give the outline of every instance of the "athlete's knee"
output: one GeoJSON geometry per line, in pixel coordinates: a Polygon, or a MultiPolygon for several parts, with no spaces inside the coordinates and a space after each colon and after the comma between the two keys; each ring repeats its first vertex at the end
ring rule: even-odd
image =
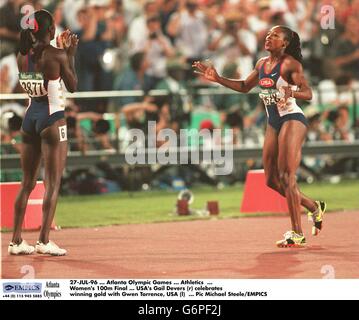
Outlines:
{"type": "Polygon", "coordinates": [[[276,191],[280,192],[280,187],[278,182],[277,179],[276,180],[273,176],[269,176],[267,177],[266,178],[266,185],[270,188],[276,191]]]}
{"type": "Polygon", "coordinates": [[[31,193],[35,187],[36,185],[36,180],[34,179],[30,180],[30,179],[28,180],[24,180],[22,183],[22,188],[25,193],[31,193]]]}
{"type": "Polygon", "coordinates": [[[48,186],[45,191],[45,193],[43,201],[43,206],[44,210],[48,209],[55,205],[57,201],[59,192],[59,187],[55,186],[48,186]]]}
{"type": "Polygon", "coordinates": [[[45,196],[52,197],[57,194],[58,194],[60,187],[60,182],[53,182],[55,183],[51,183],[47,184],[46,189],[46,191],[45,196]]]}
{"type": "Polygon", "coordinates": [[[291,188],[295,188],[297,184],[296,183],[296,179],[295,172],[291,172],[293,171],[286,169],[282,169],[284,170],[279,170],[279,178],[281,186],[286,189],[291,188]]]}

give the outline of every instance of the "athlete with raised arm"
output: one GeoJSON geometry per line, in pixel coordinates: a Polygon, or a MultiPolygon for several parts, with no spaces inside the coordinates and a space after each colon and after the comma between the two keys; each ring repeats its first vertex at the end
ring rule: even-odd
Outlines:
{"type": "Polygon", "coordinates": [[[21,155],[21,161],[23,172],[22,183],[15,204],[13,237],[7,251],[12,255],[38,253],[59,256],[66,254],[66,250],[59,247],[53,242],[48,239],[55,212],[62,174],[65,164],[67,153],[67,130],[64,115],[65,102],[61,83],[62,79],[69,92],[75,92],[77,85],[77,78],[74,66],[74,57],[77,49],[78,41],[77,36],[67,31],[63,33],[60,41],[63,48],[59,49],[50,45],[50,41],[55,37],[55,24],[52,16],[47,10],[40,10],[35,12],[28,22],[33,27],[21,30],[20,43],[20,52],[18,56],[19,80],[22,87],[29,97],[29,102],[21,129],[23,145],[21,155]],[[36,184],[41,158],[42,156],[44,161],[44,178],[45,192],[42,209],[43,216],[39,239],[35,247],[30,245],[21,237],[22,226],[29,196],[36,184]]]}
{"type": "Polygon", "coordinates": [[[264,103],[268,119],[263,150],[263,165],[268,186],[286,197],[291,219],[292,230],[286,232],[283,239],[277,242],[277,247],[301,247],[306,243],[301,224],[301,205],[308,209],[308,214],[313,221],[312,234],[317,235],[322,228],[323,215],[326,209],[326,204],[322,201],[314,201],[300,192],[296,180],[296,172],[301,162],[301,149],[306,137],[308,123],[301,108],[296,104],[296,99],[311,100],[312,92],[304,76],[301,62],[302,58],[299,37],[297,33],[285,26],[274,26],[268,33],[265,40],[265,49],[271,54],[257,61],[255,68],[245,80],[228,79],[220,76],[212,65],[197,61],[193,65],[195,72],[202,74],[206,79],[215,82],[239,92],[247,93],[255,86],[259,85],[261,89],[260,97],[264,103]]]}

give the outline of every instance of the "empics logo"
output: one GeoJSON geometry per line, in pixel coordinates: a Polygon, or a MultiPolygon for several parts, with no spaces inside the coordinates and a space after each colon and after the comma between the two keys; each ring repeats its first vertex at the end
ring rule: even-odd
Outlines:
{"type": "Polygon", "coordinates": [[[34,283],[32,283],[31,283],[9,282],[11,283],[3,283],[3,293],[9,293],[13,292],[18,293],[41,293],[42,289],[42,283],[32,282],[34,283]]]}
{"type": "Polygon", "coordinates": [[[4,287],[3,291],[6,292],[11,292],[14,288],[14,286],[10,285],[5,285],[4,283],[4,287]]]}

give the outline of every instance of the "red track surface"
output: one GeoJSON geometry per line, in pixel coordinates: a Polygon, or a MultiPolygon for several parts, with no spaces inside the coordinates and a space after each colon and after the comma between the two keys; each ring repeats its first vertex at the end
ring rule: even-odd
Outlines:
{"type": "MultiPolygon", "coordinates": [[[[21,268],[27,264],[34,268],[36,278],[108,278],[112,279],[163,278],[209,278],[216,279],[233,278],[237,279],[248,278],[321,278],[325,276],[324,271],[326,264],[334,268],[336,278],[359,278],[359,238],[357,232],[359,224],[359,212],[327,213],[323,232],[317,237],[310,236],[310,226],[303,217],[308,244],[306,248],[296,249],[278,249],[274,244],[290,226],[288,217],[258,217],[248,218],[134,225],[81,229],[67,229],[52,232],[52,239],[69,251],[66,257],[52,257],[35,254],[30,256],[7,256],[7,246],[12,234],[2,233],[2,278],[22,278],[21,268]]],[[[26,232],[22,236],[31,243],[35,243],[38,232],[26,232]]]]}

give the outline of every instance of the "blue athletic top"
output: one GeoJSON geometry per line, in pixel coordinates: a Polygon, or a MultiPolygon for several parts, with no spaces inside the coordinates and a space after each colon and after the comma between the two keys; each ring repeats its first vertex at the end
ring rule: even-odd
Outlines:
{"type": "Polygon", "coordinates": [[[50,115],[58,111],[63,111],[65,106],[65,100],[63,96],[63,92],[61,82],[61,78],[53,79],[49,80],[44,78],[43,73],[35,71],[35,67],[34,63],[32,59],[33,54],[29,53],[26,57],[27,61],[27,72],[19,72],[19,80],[22,87],[26,91],[30,98],[48,97],[49,109],[49,113],[50,115]]]}
{"type": "Polygon", "coordinates": [[[281,75],[282,62],[277,63],[270,72],[266,72],[265,67],[266,61],[270,58],[266,58],[263,62],[259,70],[259,83],[261,90],[259,95],[263,102],[266,107],[267,115],[268,113],[268,107],[276,108],[280,116],[295,113],[303,113],[302,109],[296,104],[296,99],[292,97],[288,98],[286,106],[283,108],[278,108],[278,103],[283,96],[284,98],[284,93],[280,87],[289,86],[293,89],[291,90],[296,90],[297,86],[291,85],[286,81],[285,81],[281,75]]]}
{"type": "Polygon", "coordinates": [[[31,56],[34,55],[30,53],[26,56],[27,66],[27,71],[19,73],[19,80],[22,87],[27,93],[29,97],[29,105],[28,105],[22,127],[24,131],[30,134],[39,134],[44,129],[52,125],[56,121],[64,117],[65,101],[63,94],[61,82],[61,78],[50,80],[44,78],[43,73],[35,71],[35,66],[31,56]]]}

